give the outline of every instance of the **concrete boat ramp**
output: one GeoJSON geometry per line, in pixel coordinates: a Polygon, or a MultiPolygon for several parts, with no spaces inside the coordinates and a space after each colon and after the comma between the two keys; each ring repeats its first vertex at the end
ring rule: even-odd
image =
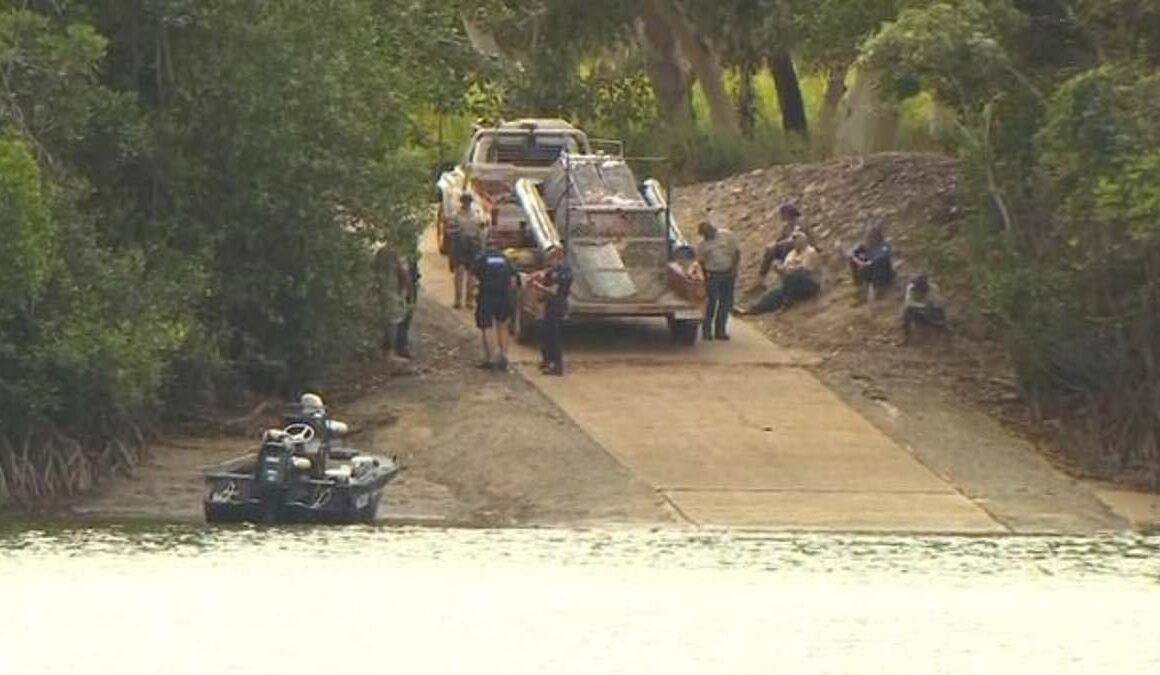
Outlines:
{"type": "MultiPolygon", "coordinates": [[[[690,347],[673,344],[662,320],[622,320],[569,326],[566,337],[568,373],[563,379],[538,374],[539,352],[533,347],[517,346],[511,355],[519,375],[526,378],[626,468],[661,494],[680,519],[693,525],[848,531],[1000,533],[1008,530],[847,405],[806,370],[813,357],[778,347],[745,322],[733,321],[731,342],[709,342],[690,347]]],[[[450,275],[428,236],[424,260],[424,291],[445,303],[452,297],[450,275]]],[[[472,314],[464,310],[459,316],[471,322],[472,314]]]]}

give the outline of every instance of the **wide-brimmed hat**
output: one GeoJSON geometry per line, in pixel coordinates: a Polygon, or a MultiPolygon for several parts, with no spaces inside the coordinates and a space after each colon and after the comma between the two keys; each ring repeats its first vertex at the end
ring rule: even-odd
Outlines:
{"type": "Polygon", "coordinates": [[[791,241],[804,240],[808,241],[808,237],[807,233],[803,230],[799,229],[795,229],[790,236],[791,241]]]}

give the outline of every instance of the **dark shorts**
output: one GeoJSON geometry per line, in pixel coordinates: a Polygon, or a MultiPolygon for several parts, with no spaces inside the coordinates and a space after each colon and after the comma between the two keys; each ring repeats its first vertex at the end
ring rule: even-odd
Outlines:
{"type": "Polygon", "coordinates": [[[511,320],[513,313],[513,306],[512,299],[508,296],[495,296],[487,294],[481,294],[476,309],[476,324],[479,329],[490,329],[496,321],[503,322],[511,320]]]}
{"type": "Polygon", "coordinates": [[[456,237],[453,241],[451,256],[453,264],[457,265],[471,267],[480,253],[481,249],[477,242],[471,239],[462,237],[456,237]]]}

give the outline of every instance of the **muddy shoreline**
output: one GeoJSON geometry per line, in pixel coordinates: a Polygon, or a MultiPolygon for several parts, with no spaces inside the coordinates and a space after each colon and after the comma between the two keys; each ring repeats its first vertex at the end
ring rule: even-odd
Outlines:
{"type": "MultiPolygon", "coordinates": [[[[387,524],[475,527],[610,524],[668,525],[676,522],[656,492],[632,476],[537,390],[516,373],[500,374],[477,370],[478,335],[448,309],[424,295],[417,311],[413,332],[415,359],[409,363],[378,360],[353,366],[335,380],[344,384],[330,389],[333,413],[356,427],[349,444],[369,452],[398,456],[405,470],[387,489],[378,519],[387,524]]],[[[153,448],[148,460],[130,476],[113,478],[93,494],[40,514],[89,520],[123,519],[192,522],[202,519],[200,467],[243,454],[263,427],[277,420],[256,418],[248,434],[232,434],[209,438],[179,438],[153,448]]]]}

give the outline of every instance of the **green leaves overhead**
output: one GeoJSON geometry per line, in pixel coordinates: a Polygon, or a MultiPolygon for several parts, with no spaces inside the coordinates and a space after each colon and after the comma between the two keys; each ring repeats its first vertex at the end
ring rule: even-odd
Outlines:
{"type": "Polygon", "coordinates": [[[955,2],[936,2],[906,9],[865,44],[859,67],[884,73],[884,86],[896,97],[905,98],[927,90],[956,110],[978,111],[996,96],[1015,87],[1021,79],[1006,47],[1027,23],[1025,17],[1006,0],[959,0],[955,2]]]}
{"type": "Polygon", "coordinates": [[[0,3],[0,238],[0,404],[13,413],[0,420],[0,436],[12,439],[48,423],[84,439],[101,439],[167,410],[205,401],[223,383],[245,381],[253,363],[276,364],[280,375],[259,384],[299,385],[329,365],[367,350],[377,336],[375,308],[369,297],[370,240],[414,246],[429,178],[422,113],[432,107],[452,108],[480,73],[461,29],[455,4],[361,0],[296,0],[237,3],[227,0],[92,0],[66,3],[0,3]]]}

